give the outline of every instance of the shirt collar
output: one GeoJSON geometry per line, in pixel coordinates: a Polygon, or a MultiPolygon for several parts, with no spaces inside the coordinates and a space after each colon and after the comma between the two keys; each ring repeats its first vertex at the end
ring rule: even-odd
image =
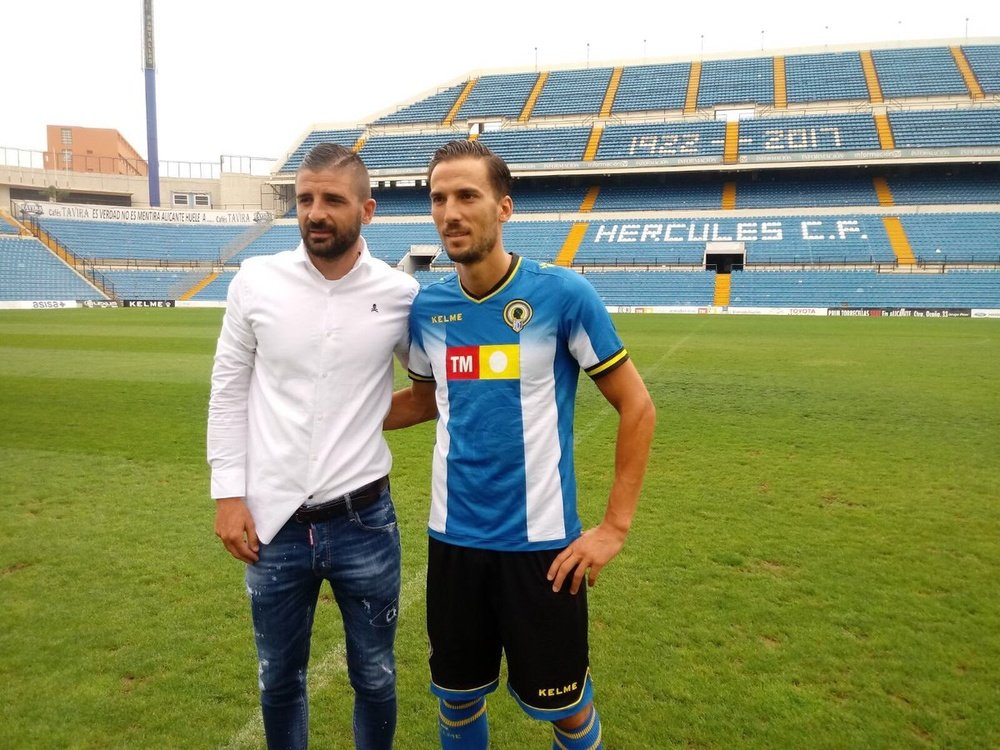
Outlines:
{"type": "MultiPolygon", "coordinates": [[[[301,239],[294,252],[296,260],[306,266],[308,272],[318,278],[327,281],[310,260],[303,241],[301,239]]],[[[346,279],[356,272],[358,268],[368,263],[371,257],[368,248],[366,240],[363,235],[359,237],[361,244],[361,251],[352,269],[343,277],[339,281],[346,279]]]]}

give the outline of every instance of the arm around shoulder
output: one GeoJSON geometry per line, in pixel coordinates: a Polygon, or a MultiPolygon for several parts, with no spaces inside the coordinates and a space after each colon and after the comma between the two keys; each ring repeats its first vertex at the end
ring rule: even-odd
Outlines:
{"type": "Polygon", "coordinates": [[[412,380],[409,388],[400,389],[393,393],[390,410],[383,423],[383,430],[394,430],[412,426],[433,419],[437,417],[437,407],[435,395],[435,383],[431,381],[422,381],[412,380]]]}

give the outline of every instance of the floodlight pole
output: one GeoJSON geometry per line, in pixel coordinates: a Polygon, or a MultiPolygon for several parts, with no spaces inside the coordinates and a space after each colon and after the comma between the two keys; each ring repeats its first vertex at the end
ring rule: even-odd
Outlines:
{"type": "Polygon", "coordinates": [[[143,36],[143,63],[145,82],[148,181],[149,189],[149,204],[154,207],[160,207],[159,163],[158,152],[155,81],[155,66],[153,0],[142,0],[143,36]]]}

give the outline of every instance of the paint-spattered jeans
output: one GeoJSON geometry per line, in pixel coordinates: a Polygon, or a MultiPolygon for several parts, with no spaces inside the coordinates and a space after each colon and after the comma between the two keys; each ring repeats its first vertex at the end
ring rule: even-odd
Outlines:
{"type": "Polygon", "coordinates": [[[348,676],[355,693],[353,720],[356,749],[365,750],[391,749],[396,721],[395,664],[393,651],[400,584],[400,543],[394,508],[387,489],[375,504],[361,511],[310,525],[289,521],[268,545],[261,545],[258,562],[247,567],[246,580],[250,599],[259,664],[262,712],[268,748],[307,748],[308,738],[308,709],[306,675],[314,614],[322,580],[329,580],[343,618],[348,676]]]}

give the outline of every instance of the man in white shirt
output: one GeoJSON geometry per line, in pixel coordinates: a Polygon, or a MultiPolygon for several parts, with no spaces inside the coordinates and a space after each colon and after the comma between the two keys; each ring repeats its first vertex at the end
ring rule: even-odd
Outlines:
{"type": "Polygon", "coordinates": [[[391,456],[381,430],[393,396],[393,353],[406,365],[409,308],[419,286],[413,278],[372,257],[359,230],[371,221],[375,208],[367,170],[358,155],[336,144],[319,144],[306,155],[296,177],[296,202],[302,241],[295,250],[246,260],[232,281],[214,363],[208,422],[208,459],[212,469],[211,494],[217,501],[215,532],[233,556],[247,564],[246,577],[258,653],[262,711],[268,748],[305,748],[308,740],[306,677],[313,617],[322,580],[329,580],[344,622],[349,681],[354,689],[354,734],[357,749],[391,748],[396,722],[394,642],[400,578],[399,534],[388,484],[391,456]]]}

